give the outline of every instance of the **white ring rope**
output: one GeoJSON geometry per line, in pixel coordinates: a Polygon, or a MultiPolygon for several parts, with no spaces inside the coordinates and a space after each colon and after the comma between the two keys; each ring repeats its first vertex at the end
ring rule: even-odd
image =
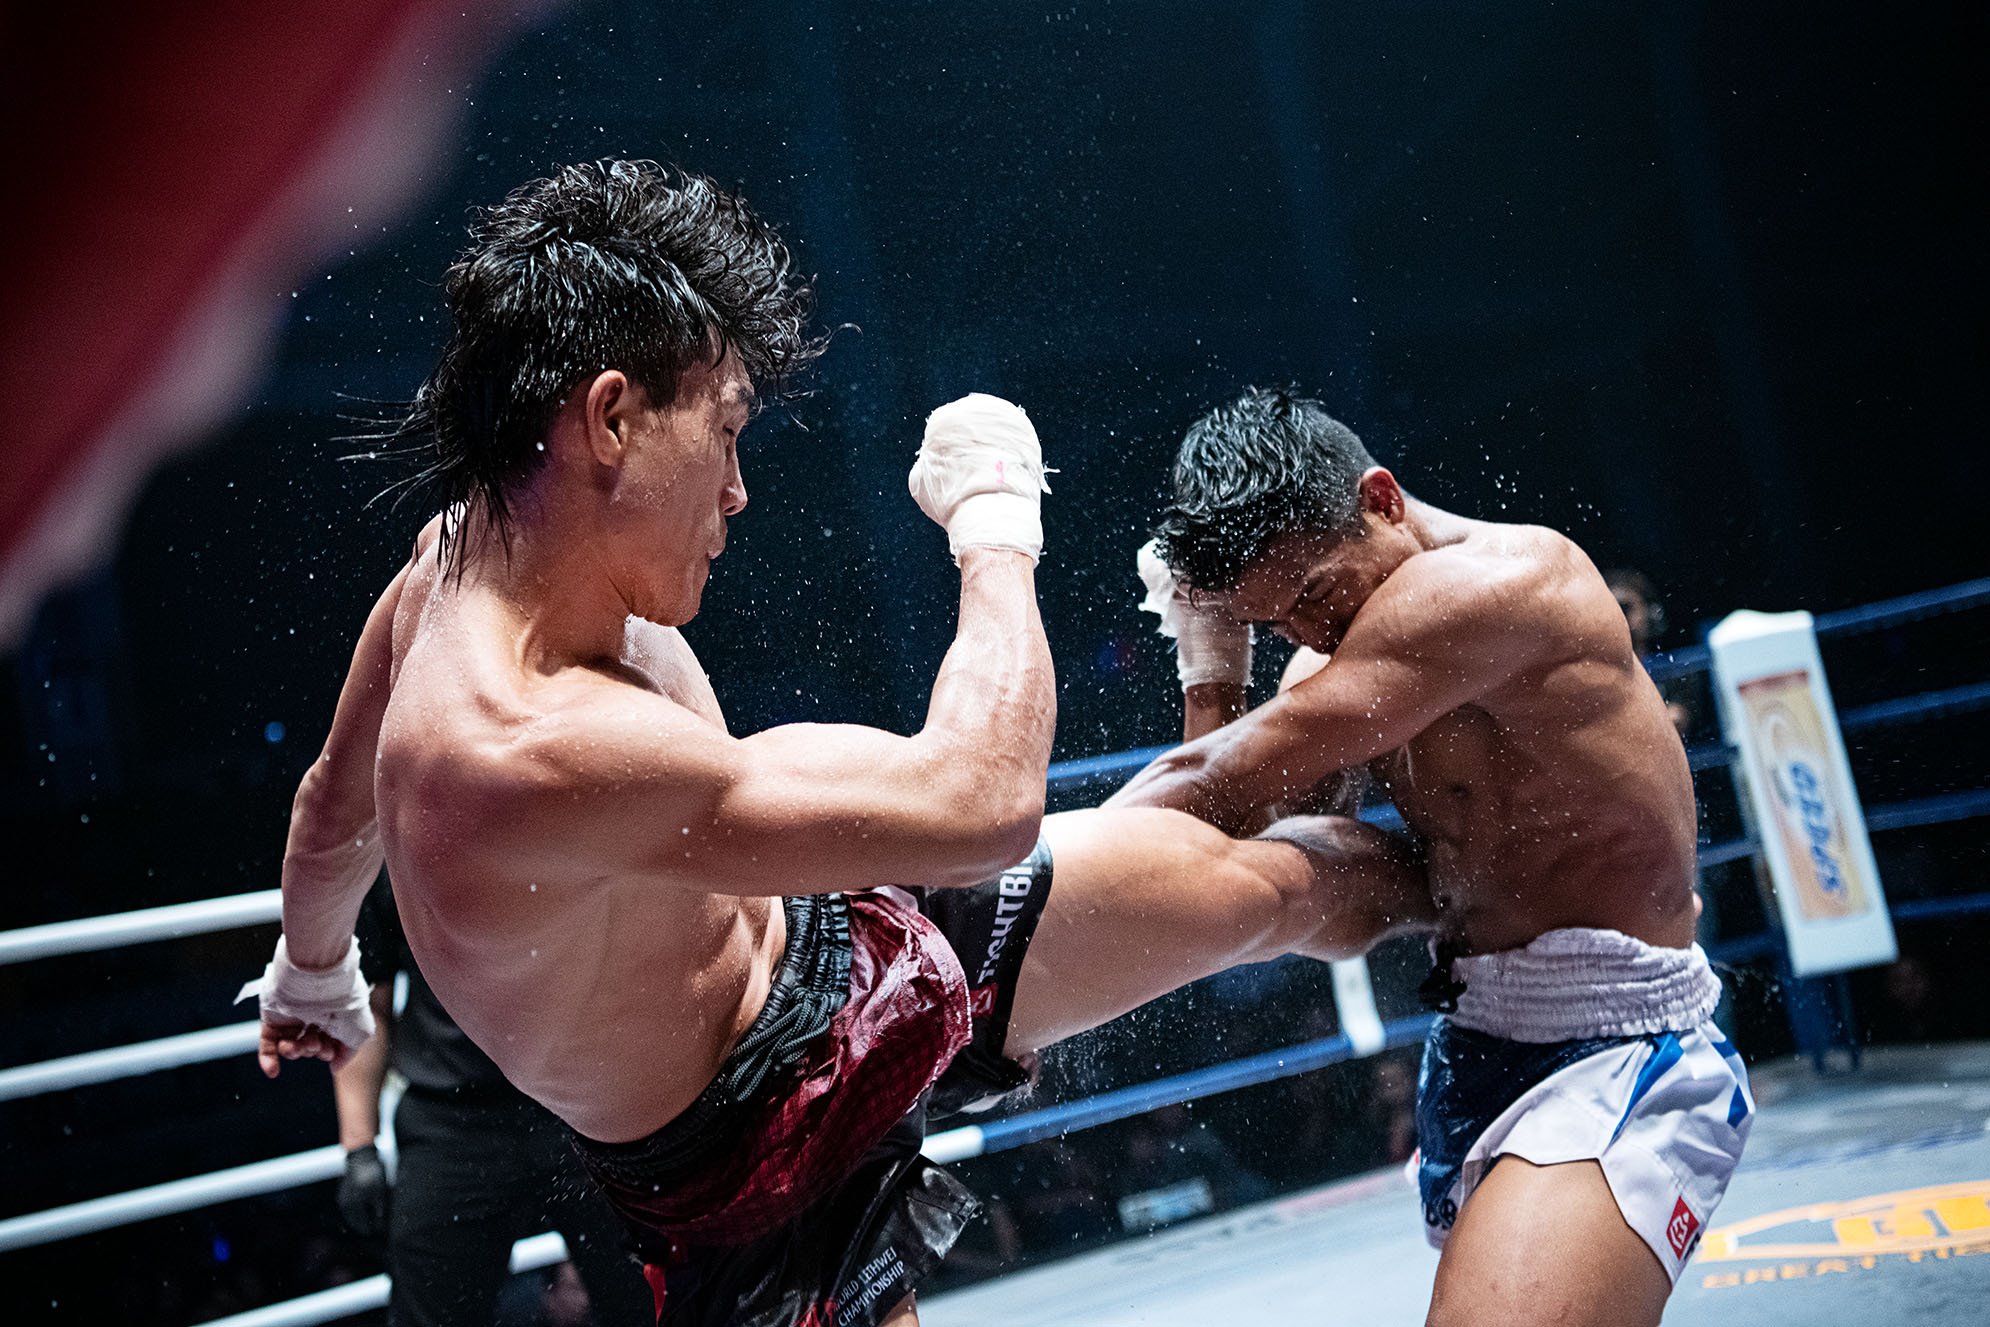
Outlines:
{"type": "MultiPolygon", "coordinates": [[[[381,1308],[388,1302],[390,1282],[386,1275],[377,1275],[320,1292],[200,1324],[200,1327],[309,1327],[381,1308]]],[[[511,1252],[510,1269],[513,1274],[540,1269],[567,1260],[568,1249],[559,1233],[549,1232],[517,1241],[511,1252]]]]}
{"type": "Polygon", "coordinates": [[[337,1143],[298,1153],[0,1221],[0,1253],[181,1212],[242,1197],[255,1196],[334,1178],[343,1173],[345,1152],[337,1143]]]}
{"type": "Polygon", "coordinates": [[[77,953],[97,951],[153,941],[171,939],[279,921],[281,908],[281,889],[267,890],[0,932],[0,966],[77,953]]]}
{"type": "Polygon", "coordinates": [[[12,1100],[245,1054],[257,1046],[260,1023],[249,1021],[0,1070],[0,1101],[12,1100]]]}

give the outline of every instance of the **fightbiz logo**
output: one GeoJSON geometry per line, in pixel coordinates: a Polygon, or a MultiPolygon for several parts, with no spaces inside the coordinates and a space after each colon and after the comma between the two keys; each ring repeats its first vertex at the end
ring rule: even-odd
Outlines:
{"type": "Polygon", "coordinates": [[[984,986],[995,978],[999,960],[1013,927],[1024,911],[1035,884],[1034,870],[1026,865],[1003,873],[999,879],[997,908],[985,957],[974,985],[984,986]]]}

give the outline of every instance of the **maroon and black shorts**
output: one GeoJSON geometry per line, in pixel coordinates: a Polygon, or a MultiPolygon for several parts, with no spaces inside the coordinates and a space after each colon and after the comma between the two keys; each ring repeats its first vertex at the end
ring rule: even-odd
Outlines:
{"type": "Polygon", "coordinates": [[[660,1323],[765,1327],[872,1327],[938,1265],[980,1205],[961,1183],[920,1154],[928,1120],[995,1100],[1028,1082],[1026,1070],[1002,1055],[1017,978],[1051,884],[1050,854],[1041,841],[1028,860],[969,889],[886,890],[784,899],[789,941],[766,1004],[699,1100],[651,1136],[619,1145],[575,1137],[585,1165],[627,1223],[657,1295],[660,1323]]]}

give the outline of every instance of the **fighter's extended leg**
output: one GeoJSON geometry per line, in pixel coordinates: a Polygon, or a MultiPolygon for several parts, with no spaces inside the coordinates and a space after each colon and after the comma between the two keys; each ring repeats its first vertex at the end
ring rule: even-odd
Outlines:
{"type": "Polygon", "coordinates": [[[1236,840],[1186,814],[1153,808],[1114,807],[1046,817],[1043,828],[1055,872],[1048,902],[1021,969],[1005,1050],[1010,1055],[1033,1051],[1119,1016],[1182,985],[1232,966],[1295,953],[1326,959],[1357,955],[1392,933],[1429,926],[1435,917],[1421,865],[1402,840],[1344,816],[1297,817],[1279,822],[1257,838],[1236,840]]]}
{"type": "Polygon", "coordinates": [[[1427,1327],[1528,1327],[1542,1323],[1627,1327],[1658,1323],[1671,1289],[1670,1279],[1642,1238],[1624,1222],[1599,1163],[1586,1160],[1540,1167],[1510,1154],[1499,1159],[1463,1205],[1440,1259],[1427,1327]]]}

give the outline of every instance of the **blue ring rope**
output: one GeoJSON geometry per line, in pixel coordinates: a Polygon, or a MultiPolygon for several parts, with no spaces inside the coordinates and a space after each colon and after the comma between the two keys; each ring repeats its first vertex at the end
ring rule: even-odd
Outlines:
{"type": "MultiPolygon", "coordinates": [[[[1819,638],[1860,634],[1930,617],[1990,605],[1990,578],[1985,578],[1814,616],[1815,629],[1819,638]]],[[[1710,665],[1711,653],[1707,645],[1699,644],[1653,655],[1645,659],[1647,670],[1655,680],[1663,681],[1705,670],[1710,665]]]]}
{"type": "Polygon", "coordinates": [[[1840,731],[1853,732],[1893,723],[1924,720],[1973,711],[1990,705],[1990,682],[1982,682],[1873,703],[1840,712],[1840,731]]]}
{"type": "MultiPolygon", "coordinates": [[[[1081,1100],[982,1124],[982,1154],[987,1154],[1110,1123],[1178,1103],[1269,1082],[1357,1058],[1346,1035],[1338,1034],[1125,1088],[1081,1100]]],[[[1419,1015],[1384,1023],[1384,1050],[1419,1043],[1435,1019],[1429,1015],[1419,1015]]]]}

